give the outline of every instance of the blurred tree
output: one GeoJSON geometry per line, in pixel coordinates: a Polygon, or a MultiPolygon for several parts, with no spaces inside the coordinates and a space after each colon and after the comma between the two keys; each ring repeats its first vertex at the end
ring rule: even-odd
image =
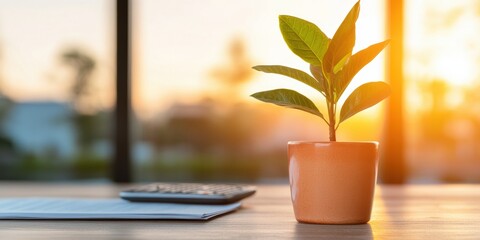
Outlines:
{"type": "Polygon", "coordinates": [[[230,44],[228,51],[228,63],[219,66],[214,68],[211,72],[211,77],[219,82],[223,87],[224,95],[225,99],[230,99],[234,100],[238,99],[239,95],[239,89],[241,85],[251,80],[253,73],[252,66],[252,62],[247,52],[246,44],[243,39],[239,38],[234,38],[230,44]]]}
{"type": "Polygon", "coordinates": [[[95,93],[92,90],[92,78],[96,65],[94,58],[85,52],[75,48],[65,50],[60,56],[61,62],[73,70],[72,83],[70,90],[70,100],[74,110],[71,120],[75,128],[78,151],[76,155],[72,167],[75,178],[101,178],[106,176],[108,167],[107,161],[94,150],[94,145],[100,140],[107,137],[108,133],[108,113],[104,111],[99,111],[93,98],[95,93]]]}
{"type": "Polygon", "coordinates": [[[446,126],[453,115],[452,111],[449,110],[446,104],[446,96],[448,88],[447,84],[442,80],[435,80],[423,84],[422,89],[425,94],[424,97],[431,103],[429,108],[422,112],[421,129],[423,133],[422,135],[425,141],[447,141],[447,143],[451,143],[452,139],[449,139],[448,135],[449,134],[445,132],[446,126]]]}
{"type": "Polygon", "coordinates": [[[14,103],[11,99],[6,96],[3,91],[3,74],[2,68],[3,64],[2,59],[3,61],[2,54],[2,49],[0,46],[0,176],[4,177],[7,172],[11,170],[11,166],[15,164],[13,160],[15,154],[16,156],[16,151],[14,142],[9,138],[5,132],[4,126],[6,118],[7,118],[11,108],[14,103]]]}
{"type": "Polygon", "coordinates": [[[82,52],[77,49],[70,49],[61,54],[61,58],[64,63],[69,66],[75,71],[73,83],[71,87],[70,92],[71,101],[75,109],[79,111],[85,111],[86,105],[86,100],[90,94],[91,77],[92,73],[95,69],[95,62],[93,58],[87,54],[82,52]]]}
{"type": "Polygon", "coordinates": [[[3,79],[2,68],[3,64],[2,59],[2,49],[0,46],[0,137],[1,139],[4,135],[3,128],[3,123],[8,114],[12,101],[6,96],[4,95],[3,90],[3,79]]]}
{"type": "Polygon", "coordinates": [[[86,153],[91,152],[91,148],[98,136],[99,131],[98,126],[99,117],[98,114],[92,112],[92,108],[89,105],[91,82],[91,78],[92,74],[95,69],[95,61],[92,57],[78,49],[73,48],[65,51],[61,54],[61,59],[64,64],[70,67],[74,71],[72,85],[70,91],[70,98],[75,112],[72,119],[76,130],[78,147],[81,153],[86,153]]]}

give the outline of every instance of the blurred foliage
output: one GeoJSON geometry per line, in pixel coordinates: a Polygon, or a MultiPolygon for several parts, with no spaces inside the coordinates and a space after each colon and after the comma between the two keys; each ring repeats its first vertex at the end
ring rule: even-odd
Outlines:
{"type": "Polygon", "coordinates": [[[258,107],[244,103],[240,94],[241,86],[251,80],[253,73],[245,42],[240,38],[234,38],[230,44],[226,55],[227,59],[224,64],[214,67],[209,76],[219,83],[222,89],[214,95],[205,95],[203,99],[197,102],[187,104],[179,102],[173,104],[162,113],[160,118],[141,123],[143,131],[139,139],[152,145],[154,153],[152,158],[136,164],[135,175],[139,181],[253,181],[264,178],[286,178],[287,163],[285,149],[258,150],[258,136],[271,133],[276,120],[259,111],[258,107]]]}
{"type": "Polygon", "coordinates": [[[94,154],[88,153],[81,153],[74,157],[71,167],[72,178],[79,179],[99,179],[106,178],[109,174],[108,169],[109,171],[109,162],[104,157],[100,157],[94,154]]]}
{"type": "Polygon", "coordinates": [[[210,154],[200,155],[202,154],[193,154],[186,156],[174,158],[165,158],[160,157],[145,164],[137,165],[135,172],[136,180],[141,181],[172,181],[183,182],[190,181],[213,182],[217,181],[228,182],[252,182],[264,179],[277,179],[286,177],[288,165],[286,159],[286,153],[282,151],[276,151],[269,154],[247,154],[235,156],[229,156],[221,157],[210,154]]]}
{"type": "Polygon", "coordinates": [[[476,147],[480,138],[480,116],[478,112],[478,104],[470,104],[480,102],[480,98],[478,94],[480,86],[472,86],[463,88],[450,86],[443,79],[435,79],[419,85],[424,93],[425,108],[420,111],[418,115],[418,121],[420,125],[417,146],[417,153],[423,153],[424,161],[435,161],[435,167],[443,167],[438,176],[440,181],[449,183],[460,182],[480,182],[480,172],[471,170],[480,165],[480,150],[476,147]],[[455,90],[461,92],[463,99],[459,106],[453,106],[448,102],[449,98],[455,90]]]}
{"type": "Polygon", "coordinates": [[[263,178],[277,178],[286,176],[286,154],[283,148],[279,149],[259,150],[257,145],[259,134],[268,134],[274,125],[274,121],[268,122],[263,114],[254,107],[246,104],[238,103],[231,106],[226,106],[222,103],[212,99],[208,99],[193,105],[185,105],[177,104],[163,115],[168,116],[164,121],[155,120],[145,125],[143,139],[153,145],[155,149],[155,157],[136,169],[136,176],[141,180],[163,180],[186,181],[198,180],[203,181],[251,181],[263,178]]]}

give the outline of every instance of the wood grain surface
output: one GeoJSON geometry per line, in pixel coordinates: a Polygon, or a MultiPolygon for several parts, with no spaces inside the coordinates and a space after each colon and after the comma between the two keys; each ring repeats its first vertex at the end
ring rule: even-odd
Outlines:
{"type": "MultiPolygon", "coordinates": [[[[70,220],[66,221],[32,220],[0,220],[0,240],[19,239],[85,239],[89,240],[108,239],[480,239],[480,185],[416,185],[394,186],[381,185],[377,186],[372,220],[367,224],[359,225],[318,225],[297,223],[294,217],[290,199],[288,185],[260,185],[255,196],[244,201],[242,208],[235,212],[206,222],[153,220],[145,221],[82,221],[70,220]]],[[[55,197],[114,197],[126,186],[87,184],[48,184],[0,182],[0,197],[42,196],[55,197]]]]}

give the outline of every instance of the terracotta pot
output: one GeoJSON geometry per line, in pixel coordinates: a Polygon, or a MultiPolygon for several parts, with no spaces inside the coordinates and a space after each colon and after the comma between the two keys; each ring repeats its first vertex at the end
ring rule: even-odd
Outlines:
{"type": "Polygon", "coordinates": [[[367,223],[370,219],[377,173],[378,157],[378,142],[308,142],[290,141],[288,145],[289,167],[289,175],[292,201],[296,219],[300,222],[326,224],[358,224],[367,223]]]}

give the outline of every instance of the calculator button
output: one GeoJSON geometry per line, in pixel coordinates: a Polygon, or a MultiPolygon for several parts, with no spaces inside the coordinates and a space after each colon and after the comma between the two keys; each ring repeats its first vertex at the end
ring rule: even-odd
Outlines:
{"type": "Polygon", "coordinates": [[[160,183],[156,184],[152,184],[135,188],[131,190],[125,191],[120,194],[122,198],[133,201],[168,202],[193,203],[199,203],[222,204],[238,201],[255,193],[255,188],[251,186],[239,185],[217,184],[196,184],[174,183],[160,183]]]}

